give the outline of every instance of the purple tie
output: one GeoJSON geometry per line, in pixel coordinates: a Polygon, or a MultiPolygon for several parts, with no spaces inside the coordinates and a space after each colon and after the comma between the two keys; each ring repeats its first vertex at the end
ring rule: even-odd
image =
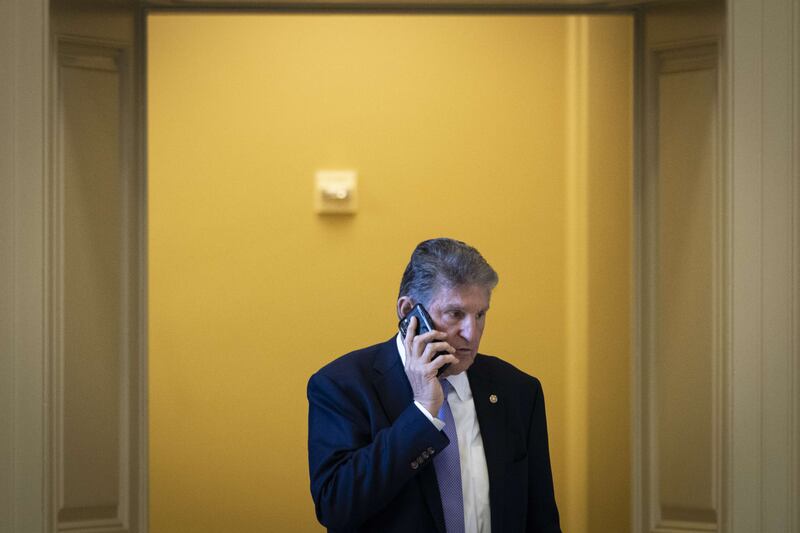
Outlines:
{"type": "Polygon", "coordinates": [[[450,442],[433,460],[441,497],[446,529],[446,533],[464,533],[465,529],[464,522],[464,507],[457,433],[453,416],[448,401],[448,393],[453,387],[446,379],[441,381],[444,393],[444,400],[437,417],[445,423],[443,430],[450,442]]]}

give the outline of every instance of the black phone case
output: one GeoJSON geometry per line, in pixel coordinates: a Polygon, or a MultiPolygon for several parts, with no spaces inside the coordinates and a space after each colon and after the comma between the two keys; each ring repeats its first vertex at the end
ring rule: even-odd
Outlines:
{"type": "MultiPolygon", "coordinates": [[[[418,324],[416,334],[417,335],[431,331],[435,329],[433,321],[429,314],[422,304],[417,303],[412,309],[399,323],[398,326],[403,339],[406,335],[411,317],[416,316],[418,324]]],[[[438,369],[437,376],[439,376],[450,366],[449,362],[438,369]]],[[[448,353],[447,351],[437,352],[436,357],[448,353]]]]}

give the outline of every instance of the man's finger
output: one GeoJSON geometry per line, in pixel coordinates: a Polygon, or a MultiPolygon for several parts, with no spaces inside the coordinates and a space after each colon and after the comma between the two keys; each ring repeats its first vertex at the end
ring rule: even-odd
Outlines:
{"type": "Polygon", "coordinates": [[[421,356],[426,348],[426,346],[438,339],[442,341],[447,338],[447,334],[433,329],[432,331],[417,335],[413,339],[414,350],[421,356]]]}
{"type": "Polygon", "coordinates": [[[438,352],[449,352],[450,354],[455,353],[456,350],[448,343],[444,341],[440,341],[438,342],[432,342],[428,343],[428,344],[423,352],[422,357],[425,362],[429,362],[433,360],[438,352]]]}
{"type": "Polygon", "coordinates": [[[428,369],[434,371],[434,372],[446,364],[453,364],[458,363],[458,358],[452,354],[448,353],[433,358],[428,364],[428,369]]]}
{"type": "Polygon", "coordinates": [[[410,343],[415,336],[417,327],[417,318],[413,315],[409,321],[404,339],[404,344],[410,343]]]}

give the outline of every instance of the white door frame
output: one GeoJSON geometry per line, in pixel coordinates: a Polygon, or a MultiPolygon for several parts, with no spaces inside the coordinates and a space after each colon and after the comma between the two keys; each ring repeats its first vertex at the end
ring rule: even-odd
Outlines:
{"type": "Polygon", "coordinates": [[[800,346],[800,295],[798,291],[800,252],[800,54],[800,4],[793,0],[730,0],[727,8],[727,178],[729,194],[730,284],[728,288],[729,329],[727,336],[729,346],[727,436],[727,531],[736,533],[757,532],[796,532],[800,527],[800,461],[800,367],[798,353],[800,346]]]}
{"type": "Polygon", "coordinates": [[[44,531],[45,469],[44,384],[45,324],[44,183],[48,165],[46,120],[48,93],[48,1],[3,0],[0,6],[0,163],[0,437],[0,532],[44,531]]]}
{"type": "MultiPolygon", "coordinates": [[[[800,6],[795,0],[728,0],[725,50],[727,77],[726,137],[730,251],[727,294],[729,315],[728,350],[727,426],[724,531],[735,533],[799,531],[800,527],[800,324],[800,182],[800,6]]],[[[45,184],[48,175],[49,25],[47,0],[1,0],[0,5],[0,532],[48,532],[45,441],[46,323],[45,184]]]]}

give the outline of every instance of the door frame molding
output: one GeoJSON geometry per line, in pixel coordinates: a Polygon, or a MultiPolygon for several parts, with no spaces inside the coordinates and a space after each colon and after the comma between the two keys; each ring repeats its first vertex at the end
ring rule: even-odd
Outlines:
{"type": "Polygon", "coordinates": [[[728,343],[726,437],[726,508],[724,530],[731,533],[797,531],[800,526],[800,464],[798,460],[800,445],[800,304],[798,259],[800,251],[800,85],[800,7],[794,0],[729,0],[727,16],[726,115],[726,177],[729,225],[725,230],[730,244],[727,293],[728,325],[725,338],[728,343]]]}
{"type": "Polygon", "coordinates": [[[44,414],[47,371],[45,356],[48,325],[45,304],[46,285],[45,212],[45,180],[49,172],[49,150],[48,123],[50,55],[49,50],[49,8],[47,0],[5,0],[0,5],[0,34],[3,41],[0,51],[0,215],[0,367],[0,472],[0,528],[4,531],[45,531],[47,521],[45,511],[48,490],[45,485],[47,466],[46,454],[47,430],[44,414]]]}

